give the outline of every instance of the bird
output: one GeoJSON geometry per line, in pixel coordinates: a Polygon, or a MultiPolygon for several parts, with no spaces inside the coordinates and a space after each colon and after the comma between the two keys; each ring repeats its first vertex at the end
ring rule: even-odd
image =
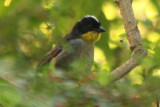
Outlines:
{"type": "Polygon", "coordinates": [[[79,69],[85,71],[90,71],[93,63],[94,61],[94,50],[95,42],[99,40],[102,32],[105,32],[105,30],[101,25],[101,24],[98,19],[95,16],[89,15],[82,17],[72,28],[71,31],[64,36],[55,46],[55,47],[48,52],[40,62],[39,61],[38,67],[42,67],[49,64],[54,61],[55,63],[54,65],[56,69],[58,69],[64,71],[74,71],[79,69]],[[77,69],[76,63],[78,65],[79,63],[80,61],[80,65],[84,65],[83,66],[79,66],[77,69]]]}

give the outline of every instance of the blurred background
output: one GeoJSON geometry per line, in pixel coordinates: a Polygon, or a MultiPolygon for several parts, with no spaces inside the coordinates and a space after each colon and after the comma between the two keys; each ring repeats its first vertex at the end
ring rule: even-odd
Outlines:
{"type": "Polygon", "coordinates": [[[143,60],[141,65],[135,68],[134,70],[119,81],[115,83],[110,83],[107,75],[130,58],[131,54],[125,31],[121,18],[118,6],[114,2],[114,0],[1,0],[0,3],[0,107],[82,107],[80,106],[89,107],[117,107],[126,106],[147,107],[156,106],[157,100],[160,94],[160,51],[160,0],[133,0],[133,9],[143,41],[143,45],[148,52],[148,56],[143,60]],[[93,71],[96,76],[93,80],[86,81],[84,86],[78,88],[77,83],[69,82],[63,82],[59,83],[51,81],[47,74],[47,70],[37,78],[36,67],[38,63],[49,50],[55,46],[55,43],[69,32],[74,24],[85,15],[94,15],[99,19],[102,25],[106,30],[106,32],[102,34],[101,39],[96,43],[95,52],[95,63],[93,67],[93,71]]]}

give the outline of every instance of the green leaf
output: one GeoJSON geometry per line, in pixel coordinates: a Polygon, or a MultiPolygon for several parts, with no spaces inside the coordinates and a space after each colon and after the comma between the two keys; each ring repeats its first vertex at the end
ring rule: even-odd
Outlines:
{"type": "Polygon", "coordinates": [[[19,103],[21,98],[20,94],[18,90],[19,89],[17,89],[12,85],[2,80],[0,80],[0,104],[1,104],[5,107],[12,107],[19,103]]]}

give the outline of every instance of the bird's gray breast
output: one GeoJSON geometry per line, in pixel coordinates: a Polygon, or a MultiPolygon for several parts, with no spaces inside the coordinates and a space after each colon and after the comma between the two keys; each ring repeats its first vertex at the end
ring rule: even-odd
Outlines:
{"type": "Polygon", "coordinates": [[[74,63],[76,67],[76,64],[80,62],[80,64],[81,62],[83,67],[83,65],[85,66],[85,70],[90,70],[94,59],[94,45],[93,43],[89,43],[80,38],[77,39],[74,39],[69,41],[70,47],[71,45],[71,50],[68,51],[64,49],[58,56],[57,54],[56,61],[56,67],[61,68],[62,68],[62,69],[67,67],[70,66],[74,65],[74,63]],[[70,65],[71,63],[72,65],[70,65]]]}

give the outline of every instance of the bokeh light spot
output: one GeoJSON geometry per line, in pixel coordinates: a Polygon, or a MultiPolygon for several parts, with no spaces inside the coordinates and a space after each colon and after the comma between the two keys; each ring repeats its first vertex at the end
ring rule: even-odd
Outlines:
{"type": "Polygon", "coordinates": [[[106,18],[109,20],[114,20],[117,16],[118,12],[117,14],[117,9],[116,8],[113,4],[109,3],[105,3],[102,7],[102,9],[106,18]]]}
{"type": "Polygon", "coordinates": [[[5,0],[4,5],[4,6],[8,7],[10,4],[12,0],[5,0]]]}

